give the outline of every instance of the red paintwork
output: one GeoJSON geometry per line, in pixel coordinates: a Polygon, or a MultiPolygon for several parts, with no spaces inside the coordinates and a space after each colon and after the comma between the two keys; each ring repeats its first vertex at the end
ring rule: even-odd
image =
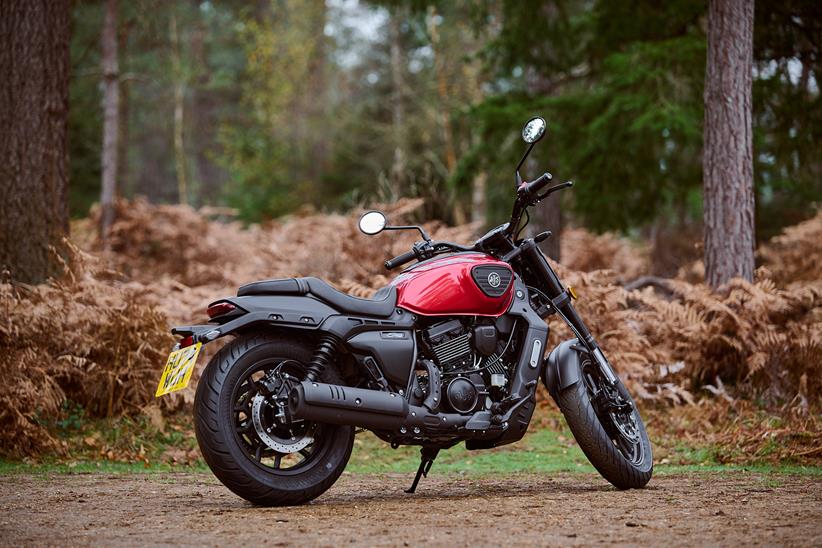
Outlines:
{"type": "Polygon", "coordinates": [[[506,292],[500,297],[495,298],[485,295],[471,277],[471,268],[480,265],[496,265],[511,270],[509,265],[481,253],[460,253],[428,261],[409,268],[390,283],[398,289],[398,306],[417,314],[429,316],[457,315],[500,316],[508,310],[513,297],[513,279],[506,292]]]}

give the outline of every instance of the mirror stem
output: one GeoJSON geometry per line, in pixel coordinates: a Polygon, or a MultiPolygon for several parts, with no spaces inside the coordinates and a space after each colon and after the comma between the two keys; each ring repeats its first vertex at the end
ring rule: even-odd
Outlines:
{"type": "Polygon", "coordinates": [[[400,230],[413,229],[419,231],[423,239],[427,242],[431,241],[430,237],[423,227],[419,226],[414,226],[408,225],[410,226],[388,226],[384,227],[384,230],[400,230]]]}
{"type": "Polygon", "coordinates": [[[531,143],[520,161],[516,167],[516,172],[519,173],[519,170],[535,145],[537,143],[536,142],[532,143],[531,143]]]}

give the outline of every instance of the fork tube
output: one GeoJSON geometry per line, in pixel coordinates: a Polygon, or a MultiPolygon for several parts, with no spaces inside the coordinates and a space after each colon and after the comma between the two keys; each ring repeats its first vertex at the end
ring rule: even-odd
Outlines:
{"type": "MultiPolygon", "coordinates": [[[[533,245],[525,249],[522,253],[531,265],[547,289],[546,293],[551,299],[555,299],[565,293],[565,289],[558,277],[537,246],[533,245]]],[[[582,338],[581,342],[593,353],[597,346],[595,339],[573,306],[570,299],[557,308],[561,315],[578,334],[582,338]]]]}
{"type": "MultiPolygon", "coordinates": [[[[595,339],[577,312],[570,299],[566,299],[560,306],[554,306],[558,312],[580,338],[580,342],[585,346],[600,368],[611,385],[615,385],[619,380],[595,339]]],[[[558,277],[537,246],[533,244],[523,250],[523,254],[542,281],[546,289],[546,293],[551,299],[555,299],[565,293],[565,289],[558,277]]]]}

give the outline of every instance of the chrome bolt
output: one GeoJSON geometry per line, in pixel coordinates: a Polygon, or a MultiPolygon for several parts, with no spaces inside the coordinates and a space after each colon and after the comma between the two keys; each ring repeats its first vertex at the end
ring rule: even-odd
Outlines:
{"type": "Polygon", "coordinates": [[[399,430],[400,432],[400,433],[404,434],[408,431],[407,430],[405,426],[401,426],[399,430]]]}
{"type": "Polygon", "coordinates": [[[415,426],[413,430],[415,434],[420,434],[420,428],[415,426]]]}

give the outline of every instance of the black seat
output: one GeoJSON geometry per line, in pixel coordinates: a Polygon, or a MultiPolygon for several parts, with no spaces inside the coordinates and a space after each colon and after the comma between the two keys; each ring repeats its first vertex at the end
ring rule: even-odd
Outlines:
{"type": "Polygon", "coordinates": [[[312,277],[300,278],[278,279],[254,282],[241,286],[237,292],[237,296],[262,295],[305,295],[309,294],[321,300],[343,312],[360,315],[386,317],[393,313],[397,300],[396,287],[388,286],[381,289],[376,293],[373,300],[354,297],[341,292],[320,279],[312,277]]]}

